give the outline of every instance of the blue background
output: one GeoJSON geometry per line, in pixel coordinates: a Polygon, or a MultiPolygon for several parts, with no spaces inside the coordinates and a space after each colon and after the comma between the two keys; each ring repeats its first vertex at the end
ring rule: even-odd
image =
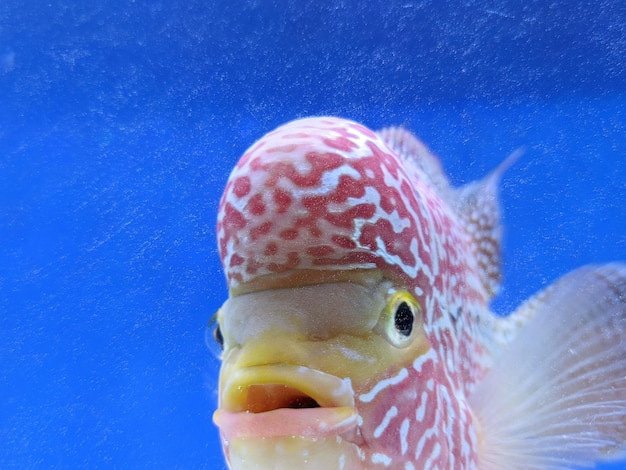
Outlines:
{"type": "MultiPolygon", "coordinates": [[[[506,175],[502,192],[505,213],[504,286],[493,308],[506,314],[535,291],[578,265],[626,258],[626,7],[624,2],[564,1],[378,1],[366,2],[260,1],[4,1],[0,10],[0,468],[223,468],[217,433],[210,420],[216,401],[217,361],[204,344],[205,323],[227,297],[216,248],[215,223],[218,200],[232,166],[251,142],[285,121],[307,115],[330,114],[353,118],[373,128],[400,123],[415,131],[440,156],[455,185],[482,177],[516,147],[526,145],[527,153],[506,175]]],[[[626,463],[597,468],[626,468],[626,463]]]]}

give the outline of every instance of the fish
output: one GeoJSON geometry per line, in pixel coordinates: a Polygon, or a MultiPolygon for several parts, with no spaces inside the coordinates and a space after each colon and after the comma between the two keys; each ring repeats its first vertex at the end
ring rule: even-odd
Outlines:
{"type": "Polygon", "coordinates": [[[412,132],[397,126],[375,132],[348,119],[324,116],[300,119],[284,124],[261,138],[242,155],[227,181],[218,210],[217,234],[218,250],[228,286],[228,298],[214,317],[214,336],[221,349],[218,402],[212,421],[217,425],[226,462],[231,469],[564,469],[622,457],[626,451],[626,263],[620,262],[585,266],[567,274],[526,301],[506,317],[497,315],[489,307],[500,286],[502,229],[498,182],[523,151],[516,151],[482,180],[453,188],[438,159],[412,132]]]}

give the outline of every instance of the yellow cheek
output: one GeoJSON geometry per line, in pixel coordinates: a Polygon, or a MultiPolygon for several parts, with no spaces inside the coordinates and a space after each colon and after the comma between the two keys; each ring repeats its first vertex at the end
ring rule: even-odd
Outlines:
{"type": "Polygon", "coordinates": [[[301,366],[327,373],[340,378],[350,378],[355,392],[365,389],[385,375],[392,375],[398,370],[411,364],[415,358],[424,354],[431,348],[423,331],[418,331],[409,346],[400,349],[393,346],[379,334],[373,333],[363,336],[356,336],[344,334],[318,341],[314,341],[293,335],[281,334],[267,332],[247,341],[244,345],[225,351],[221,380],[231,377],[234,371],[261,365],[282,364],[301,366]]]}

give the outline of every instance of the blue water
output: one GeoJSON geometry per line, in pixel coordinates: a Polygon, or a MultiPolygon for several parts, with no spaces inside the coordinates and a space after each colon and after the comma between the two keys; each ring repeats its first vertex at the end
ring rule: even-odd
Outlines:
{"type": "MultiPolygon", "coordinates": [[[[453,7],[437,2],[344,2],[334,8],[319,7],[318,2],[149,2],[21,2],[6,0],[0,7],[0,468],[223,468],[217,433],[210,420],[216,401],[217,362],[204,345],[204,324],[227,297],[214,239],[217,202],[232,165],[254,140],[281,123],[304,115],[333,114],[355,119],[373,128],[400,123],[415,131],[440,156],[455,185],[481,177],[518,146],[527,146],[526,156],[507,173],[501,190],[505,213],[504,286],[493,308],[503,314],[558,276],[585,263],[626,260],[626,12],[620,2],[464,2],[453,7]]],[[[625,462],[596,468],[626,468],[625,462]]]]}

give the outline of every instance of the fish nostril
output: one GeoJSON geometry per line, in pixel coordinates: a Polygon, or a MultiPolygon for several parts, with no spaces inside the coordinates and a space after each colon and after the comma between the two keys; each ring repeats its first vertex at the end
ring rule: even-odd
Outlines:
{"type": "Polygon", "coordinates": [[[279,384],[267,384],[263,385],[250,385],[247,389],[246,400],[243,411],[254,413],[260,413],[283,408],[299,409],[306,408],[316,408],[320,406],[316,400],[310,396],[295,388],[279,384]]]}

